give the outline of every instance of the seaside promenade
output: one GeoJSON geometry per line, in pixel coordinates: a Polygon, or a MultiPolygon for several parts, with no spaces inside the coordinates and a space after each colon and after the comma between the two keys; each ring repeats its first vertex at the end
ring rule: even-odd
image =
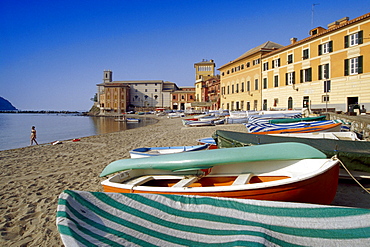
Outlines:
{"type": "MultiPolygon", "coordinates": [[[[100,173],[106,165],[113,161],[129,157],[129,150],[140,147],[195,145],[197,139],[211,136],[218,129],[233,131],[246,132],[245,126],[239,124],[235,124],[201,127],[184,127],[179,118],[175,119],[152,116],[159,119],[157,123],[143,127],[112,133],[82,138],[79,142],[65,142],[60,145],[33,146],[19,149],[0,151],[0,181],[2,189],[0,193],[1,217],[0,227],[1,233],[0,246],[61,246],[62,244],[55,222],[55,218],[58,196],[64,190],[103,191],[100,182],[105,178],[99,178],[100,173]]],[[[370,195],[365,193],[358,185],[351,181],[340,181],[337,195],[332,205],[370,208],[370,195]]],[[[368,181],[364,186],[369,187],[368,181]]]]}

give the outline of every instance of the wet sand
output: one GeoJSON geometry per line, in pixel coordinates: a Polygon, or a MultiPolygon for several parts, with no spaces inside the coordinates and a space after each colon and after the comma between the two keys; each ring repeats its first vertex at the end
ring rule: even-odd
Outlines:
{"type": "MultiPolygon", "coordinates": [[[[105,178],[99,178],[99,174],[106,165],[115,160],[129,157],[129,150],[140,147],[196,145],[196,139],[211,136],[216,129],[245,132],[245,127],[241,124],[204,127],[183,127],[180,119],[169,119],[165,117],[158,117],[159,122],[145,127],[113,133],[81,138],[79,142],[65,141],[61,144],[55,145],[42,145],[4,151],[0,151],[1,186],[0,199],[1,218],[0,225],[1,236],[0,241],[0,246],[63,246],[55,222],[55,218],[58,196],[64,190],[103,191],[99,183],[105,178]]],[[[368,208],[370,209],[370,195],[365,192],[355,183],[351,181],[340,181],[337,194],[332,205],[368,208]]],[[[370,188],[369,181],[364,182],[365,187],[370,188]]]]}

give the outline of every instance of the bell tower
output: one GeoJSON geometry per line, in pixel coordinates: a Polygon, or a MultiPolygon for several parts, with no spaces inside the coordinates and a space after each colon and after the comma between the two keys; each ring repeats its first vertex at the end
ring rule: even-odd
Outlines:
{"type": "Polygon", "coordinates": [[[104,70],[103,77],[103,83],[113,82],[112,81],[112,71],[110,70],[104,70]]]}
{"type": "Polygon", "coordinates": [[[196,63],[194,64],[195,72],[195,81],[197,81],[201,79],[205,79],[202,77],[210,76],[208,77],[215,76],[215,64],[213,59],[209,60],[209,61],[205,59],[204,58],[202,62],[196,63]]]}

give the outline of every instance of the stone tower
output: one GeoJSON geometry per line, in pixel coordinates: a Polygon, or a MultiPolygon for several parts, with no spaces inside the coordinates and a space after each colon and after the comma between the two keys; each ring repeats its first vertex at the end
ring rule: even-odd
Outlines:
{"type": "Polygon", "coordinates": [[[112,81],[112,71],[110,70],[104,70],[103,79],[103,83],[113,82],[112,81]]]}

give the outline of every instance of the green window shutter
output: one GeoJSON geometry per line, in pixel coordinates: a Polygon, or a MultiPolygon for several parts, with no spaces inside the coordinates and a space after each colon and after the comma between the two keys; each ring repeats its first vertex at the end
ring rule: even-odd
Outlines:
{"type": "Polygon", "coordinates": [[[303,80],[303,72],[305,71],[301,70],[300,71],[300,81],[302,84],[303,80]]]}
{"type": "Polygon", "coordinates": [[[322,78],[322,65],[319,65],[318,68],[318,79],[321,80],[322,78]]]}
{"type": "Polygon", "coordinates": [[[349,59],[345,59],[344,62],[344,75],[347,76],[349,75],[349,59]]]}
{"type": "Polygon", "coordinates": [[[348,35],[344,37],[344,47],[347,48],[349,47],[349,36],[348,35]]]}
{"type": "Polygon", "coordinates": [[[307,81],[311,82],[312,80],[312,68],[309,68],[308,71],[308,76],[307,81]]]}
{"type": "Polygon", "coordinates": [[[318,48],[318,55],[322,55],[322,45],[319,45],[318,48]]]}
{"type": "Polygon", "coordinates": [[[280,58],[278,58],[278,65],[280,68],[280,58]]]}
{"type": "Polygon", "coordinates": [[[363,31],[362,30],[358,32],[358,44],[362,44],[363,42],[363,31]]]}
{"type": "Polygon", "coordinates": [[[295,84],[295,72],[292,72],[292,84],[295,84]]]}
{"type": "Polygon", "coordinates": [[[270,67],[274,68],[275,67],[274,64],[274,59],[272,62],[272,66],[270,67]]]}
{"type": "Polygon", "coordinates": [[[325,72],[326,70],[325,79],[331,78],[330,77],[329,72],[329,64],[325,64],[325,69],[326,67],[325,72]]]}
{"type": "Polygon", "coordinates": [[[333,50],[333,41],[330,41],[329,44],[329,52],[332,52],[333,50]]]}
{"type": "Polygon", "coordinates": [[[358,74],[364,73],[363,72],[363,56],[359,56],[358,59],[358,74]]]}

